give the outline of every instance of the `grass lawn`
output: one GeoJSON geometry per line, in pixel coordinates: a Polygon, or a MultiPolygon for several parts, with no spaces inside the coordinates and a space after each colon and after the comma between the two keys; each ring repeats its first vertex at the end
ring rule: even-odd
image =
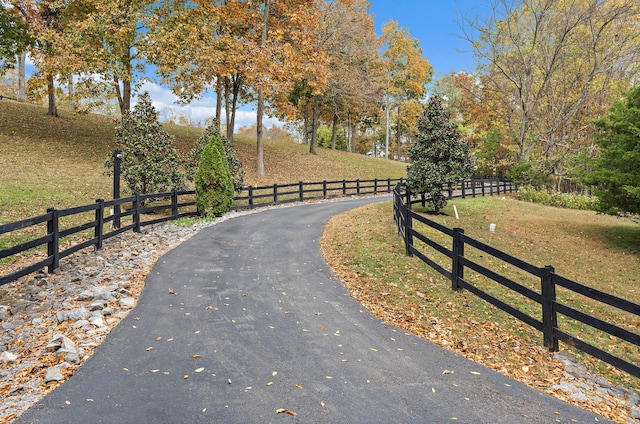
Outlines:
{"type": "MultiPolygon", "coordinates": [[[[392,204],[387,202],[358,209],[333,218],[326,228],[322,243],[326,259],[346,283],[353,295],[381,318],[539,389],[547,390],[561,378],[557,362],[542,344],[542,334],[466,291],[452,292],[450,282],[415,257],[405,257],[404,244],[395,227],[392,215],[392,204]]],[[[521,202],[508,198],[491,197],[450,201],[444,215],[428,217],[447,226],[464,228],[466,234],[537,266],[553,265],[558,274],[640,304],[638,285],[640,263],[640,226],[632,222],[589,212],[559,209],[521,202]],[[497,232],[489,232],[489,223],[496,223],[497,232]],[[457,205],[460,219],[456,220],[452,205],[457,205]]],[[[572,328],[572,332],[632,363],[640,363],[638,347],[623,344],[603,334],[585,329],[565,320],[560,320],[560,328],[572,328]]],[[[558,297],[575,307],[597,316],[608,317],[615,323],[637,333],[640,323],[636,317],[613,313],[610,308],[603,308],[577,296],[559,290],[558,297]]],[[[511,304],[539,317],[539,310],[529,302],[466,269],[465,278],[511,304]]],[[[539,283],[503,263],[467,247],[464,255],[539,292],[539,283]]],[[[636,389],[640,381],[587,356],[571,351],[580,361],[614,381],[636,389]]],[[[414,228],[450,248],[451,238],[416,224],[414,228]]],[[[450,261],[416,240],[420,250],[450,270],[450,261]]],[[[561,344],[561,350],[571,348],[561,344]]]]}

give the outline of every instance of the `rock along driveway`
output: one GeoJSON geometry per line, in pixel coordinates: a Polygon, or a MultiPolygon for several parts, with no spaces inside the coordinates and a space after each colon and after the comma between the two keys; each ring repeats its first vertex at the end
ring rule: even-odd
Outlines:
{"type": "Polygon", "coordinates": [[[380,198],[308,205],[278,209],[242,216],[207,228],[160,259],[147,278],[147,284],[136,308],[109,336],[77,374],[21,416],[15,423],[411,423],[501,423],[602,422],[606,420],[525,386],[484,367],[379,321],[349,296],[343,284],[334,277],[321,256],[319,242],[325,222],[334,215],[380,198]]]}

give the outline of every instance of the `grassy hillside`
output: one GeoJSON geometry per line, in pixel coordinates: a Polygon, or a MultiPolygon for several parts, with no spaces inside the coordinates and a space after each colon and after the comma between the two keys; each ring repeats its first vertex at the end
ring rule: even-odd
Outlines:
{"type": "MultiPolygon", "coordinates": [[[[49,207],[62,208],[90,203],[99,198],[111,199],[111,179],[104,175],[104,160],[115,147],[114,136],[115,117],[92,115],[79,115],[62,110],[59,118],[47,117],[45,107],[0,100],[0,202],[0,223],[9,222],[42,213],[49,207]]],[[[401,163],[319,148],[318,156],[308,154],[308,146],[299,145],[286,141],[266,141],[264,151],[267,176],[257,177],[255,173],[255,140],[248,137],[238,137],[236,144],[237,153],[244,165],[246,185],[260,185],[278,183],[347,179],[397,178],[405,175],[405,166],[401,163]]],[[[167,124],[167,131],[176,137],[176,145],[182,150],[187,150],[202,133],[201,129],[167,124]]]]}

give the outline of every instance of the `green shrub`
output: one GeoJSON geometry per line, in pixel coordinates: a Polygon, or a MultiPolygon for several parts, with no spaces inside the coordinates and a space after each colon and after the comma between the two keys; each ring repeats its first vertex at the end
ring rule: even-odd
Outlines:
{"type": "Polygon", "coordinates": [[[190,181],[194,181],[196,169],[199,165],[201,155],[204,148],[210,141],[212,136],[221,139],[223,143],[225,153],[227,158],[229,171],[232,177],[234,190],[239,192],[244,184],[244,172],[242,169],[242,164],[237,155],[233,147],[226,137],[222,136],[218,129],[215,120],[206,128],[202,136],[198,138],[193,148],[186,155],[184,163],[186,178],[190,181]]]}
{"type": "Polygon", "coordinates": [[[212,136],[209,142],[202,151],[198,167],[195,173],[196,204],[198,212],[205,217],[213,217],[220,216],[230,210],[232,204],[234,193],[234,189],[232,177],[229,170],[229,166],[225,152],[223,142],[221,137],[212,136]]]}
{"type": "MultiPolygon", "coordinates": [[[[122,152],[121,167],[121,177],[125,182],[131,193],[147,194],[163,192],[173,190],[184,190],[186,186],[184,176],[180,171],[180,155],[173,143],[175,139],[163,129],[158,120],[158,115],[151,102],[150,96],[145,92],[140,97],[132,112],[123,116],[122,125],[116,127],[116,144],[122,152]]],[[[111,154],[104,165],[110,168],[109,174],[113,173],[113,158],[111,154]]]]}
{"type": "Polygon", "coordinates": [[[597,200],[589,196],[576,194],[564,193],[556,193],[550,194],[543,190],[538,190],[530,186],[520,187],[517,194],[518,201],[519,200],[562,208],[582,210],[596,210],[597,200]]]}

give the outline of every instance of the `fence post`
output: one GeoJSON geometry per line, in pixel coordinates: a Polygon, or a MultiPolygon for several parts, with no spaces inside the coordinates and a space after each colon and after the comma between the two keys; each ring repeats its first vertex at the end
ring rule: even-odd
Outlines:
{"type": "Polygon", "coordinates": [[[303,192],[304,188],[303,183],[302,181],[299,181],[299,200],[301,203],[304,199],[304,195],[303,192]]]}
{"type": "Polygon", "coordinates": [[[543,345],[553,351],[558,351],[558,340],[554,335],[554,329],[557,328],[557,315],[554,303],[556,299],[556,295],[555,284],[553,278],[554,268],[551,266],[546,266],[541,269],[542,314],[543,340],[543,345]]]}
{"type": "MultiPolygon", "coordinates": [[[[120,185],[121,165],[122,153],[120,150],[116,149],[113,154],[114,167],[113,184],[113,199],[120,199],[120,185]]],[[[115,229],[119,229],[121,225],[121,218],[120,213],[121,211],[120,204],[116,204],[114,207],[114,216],[113,225],[115,229]]]]}
{"type": "Polygon", "coordinates": [[[472,197],[475,198],[476,196],[476,180],[472,178],[471,180],[472,192],[472,197]]]}
{"type": "Polygon", "coordinates": [[[499,179],[497,179],[497,194],[499,197],[500,193],[500,188],[501,180],[499,179]]]}
{"type": "Polygon", "coordinates": [[[172,213],[173,219],[177,219],[178,217],[178,195],[176,190],[172,191],[172,213]]]}
{"type": "Polygon", "coordinates": [[[360,195],[360,181],[358,178],[356,181],[356,194],[359,195],[360,195]]]}
{"type": "Polygon", "coordinates": [[[376,177],[374,180],[374,195],[377,195],[377,188],[378,180],[376,177]]]}
{"type": "Polygon", "coordinates": [[[450,200],[452,199],[453,187],[451,183],[447,183],[447,185],[448,199],[450,200]]]}
{"type": "Polygon", "coordinates": [[[141,217],[140,216],[140,204],[141,202],[139,193],[135,193],[134,197],[133,206],[133,225],[134,223],[133,230],[135,232],[139,232],[141,231],[140,226],[141,217]]]}
{"type": "Polygon", "coordinates": [[[465,194],[466,188],[466,181],[463,180],[461,183],[461,191],[462,189],[461,195],[462,199],[465,199],[466,197],[466,192],[465,194]]]}
{"type": "Polygon", "coordinates": [[[405,238],[405,245],[406,255],[412,257],[413,255],[413,238],[412,219],[411,210],[410,193],[407,187],[407,197],[410,201],[404,206],[405,238]]]}
{"type": "Polygon", "coordinates": [[[59,267],[59,216],[58,211],[54,208],[48,208],[46,213],[52,213],[51,219],[47,223],[47,229],[48,235],[51,235],[51,240],[47,244],[47,248],[48,256],[52,257],[53,261],[48,267],[49,274],[59,267]]]}
{"type": "Polygon", "coordinates": [[[104,209],[103,205],[104,201],[103,199],[97,199],[96,202],[98,204],[97,208],[95,212],[95,217],[96,225],[94,228],[94,236],[97,240],[95,246],[95,250],[99,250],[102,249],[103,239],[104,215],[104,209]]]}
{"type": "Polygon", "coordinates": [[[390,193],[391,191],[391,180],[389,177],[387,180],[387,193],[390,193]]]}
{"type": "Polygon", "coordinates": [[[482,187],[481,186],[482,197],[485,197],[485,180],[483,177],[481,181],[482,187]]]}
{"type": "Polygon", "coordinates": [[[461,260],[464,256],[464,243],[462,237],[464,233],[464,229],[460,228],[453,228],[453,233],[452,248],[453,252],[452,263],[452,291],[461,291],[462,289],[459,284],[459,280],[464,278],[464,267],[461,260]]]}
{"type": "Polygon", "coordinates": [[[248,204],[250,209],[253,209],[253,188],[254,187],[250,186],[248,188],[248,204]]]}
{"type": "Polygon", "coordinates": [[[323,180],[323,199],[326,199],[327,197],[327,181],[325,180],[323,180]]]}
{"type": "Polygon", "coordinates": [[[421,205],[423,208],[426,207],[426,195],[425,193],[421,193],[421,205]]]}
{"type": "Polygon", "coordinates": [[[344,178],[342,181],[342,192],[343,196],[346,196],[346,181],[344,178]]]}
{"type": "Polygon", "coordinates": [[[494,179],[493,177],[489,179],[490,196],[493,196],[493,183],[494,179]]]}

